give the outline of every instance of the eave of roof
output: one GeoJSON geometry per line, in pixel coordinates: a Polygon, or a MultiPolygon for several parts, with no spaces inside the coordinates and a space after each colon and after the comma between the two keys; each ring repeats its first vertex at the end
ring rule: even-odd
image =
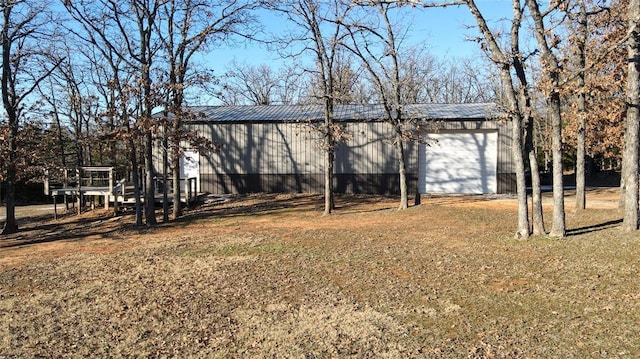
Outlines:
{"type": "MultiPolygon", "coordinates": [[[[322,121],[324,117],[322,105],[268,105],[266,106],[194,106],[187,108],[195,117],[189,122],[224,123],[269,122],[311,122],[322,121]]],[[[445,121],[450,120],[484,120],[496,118],[500,113],[499,107],[493,103],[469,103],[467,104],[417,104],[405,105],[403,111],[403,117],[412,119],[445,121]]],[[[336,122],[382,121],[386,117],[383,105],[335,105],[334,110],[334,118],[336,122]]]]}

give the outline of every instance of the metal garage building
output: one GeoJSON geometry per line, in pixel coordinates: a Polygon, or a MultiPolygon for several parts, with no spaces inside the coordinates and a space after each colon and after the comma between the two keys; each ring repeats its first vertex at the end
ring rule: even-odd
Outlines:
{"type": "MultiPolygon", "coordinates": [[[[282,192],[323,192],[324,155],[319,146],[319,133],[313,129],[313,124],[321,123],[323,116],[322,106],[312,105],[290,106],[209,106],[188,108],[196,116],[184,124],[188,129],[221,145],[220,152],[204,154],[190,153],[190,172],[199,178],[198,186],[201,192],[219,193],[282,192]]],[[[410,193],[466,193],[470,194],[515,192],[515,177],[511,153],[511,130],[508,122],[498,118],[498,106],[488,103],[472,104],[435,104],[409,105],[404,108],[404,116],[429,125],[430,132],[422,134],[429,140],[424,143],[410,142],[406,144],[407,176],[410,193]]],[[[335,109],[335,120],[344,126],[352,139],[337,146],[335,169],[336,193],[395,194],[399,192],[397,158],[393,145],[391,126],[382,120],[385,114],[381,105],[337,105],[335,109]]]]}

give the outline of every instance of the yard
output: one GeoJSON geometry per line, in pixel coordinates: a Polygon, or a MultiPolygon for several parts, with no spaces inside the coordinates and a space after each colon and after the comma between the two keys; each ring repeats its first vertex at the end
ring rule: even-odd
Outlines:
{"type": "Polygon", "coordinates": [[[322,218],[322,197],[315,195],[259,195],[230,197],[227,201],[208,203],[189,211],[183,220],[151,229],[135,229],[130,216],[113,217],[94,212],[53,221],[49,212],[20,222],[25,231],[0,241],[0,358],[47,357],[231,357],[324,358],[328,357],[535,358],[640,357],[640,241],[637,234],[621,233],[616,190],[598,190],[588,192],[588,210],[581,213],[567,212],[569,236],[563,240],[540,238],[520,242],[513,239],[517,204],[513,198],[480,196],[423,198],[422,204],[401,212],[396,211],[397,199],[384,197],[338,197],[336,214],[322,218]]]}

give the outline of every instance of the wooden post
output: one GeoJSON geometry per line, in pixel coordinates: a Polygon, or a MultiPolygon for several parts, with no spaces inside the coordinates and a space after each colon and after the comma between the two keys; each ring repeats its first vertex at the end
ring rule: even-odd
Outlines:
{"type": "Polygon", "coordinates": [[[77,183],[77,191],[78,191],[77,195],[78,199],[78,203],[77,214],[80,215],[82,210],[82,203],[83,199],[82,192],[81,187],[82,189],[81,182],[81,176],[80,169],[76,169],[77,183]]]}
{"type": "Polygon", "coordinates": [[[66,191],[68,187],[68,169],[66,168],[64,168],[63,175],[63,183],[62,187],[66,190],[63,191],[63,199],[65,206],[65,211],[68,211],[69,209],[69,205],[67,193],[66,191]]]}
{"type": "Polygon", "coordinates": [[[54,209],[54,219],[56,222],[58,218],[57,217],[57,205],[56,196],[54,193],[53,197],[54,209]]]}
{"type": "Polygon", "coordinates": [[[114,216],[117,215],[118,211],[118,206],[119,208],[118,201],[118,194],[116,193],[113,194],[114,199],[114,203],[113,210],[114,216]]]}
{"type": "Polygon", "coordinates": [[[109,206],[110,198],[113,193],[114,182],[112,181],[114,180],[113,175],[113,167],[109,168],[109,180],[108,178],[109,184],[109,189],[108,194],[106,194],[104,199],[105,203],[105,207],[104,205],[105,210],[109,210],[109,206]]]}

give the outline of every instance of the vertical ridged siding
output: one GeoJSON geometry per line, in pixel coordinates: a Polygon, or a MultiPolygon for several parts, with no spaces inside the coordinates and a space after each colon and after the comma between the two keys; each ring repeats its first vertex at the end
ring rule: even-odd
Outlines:
{"type": "MultiPolygon", "coordinates": [[[[320,147],[318,133],[305,123],[264,122],[254,123],[205,123],[189,123],[190,129],[214,142],[222,144],[219,152],[200,155],[201,191],[215,193],[278,192],[323,192],[324,153],[320,147]]],[[[335,169],[336,187],[337,192],[397,194],[398,158],[393,144],[391,126],[384,122],[351,122],[346,124],[346,131],[351,134],[351,141],[337,145],[335,169]]],[[[511,134],[509,125],[494,121],[444,121],[440,123],[441,130],[498,130],[498,193],[515,192],[511,151],[511,134]]],[[[418,143],[408,143],[405,147],[408,180],[410,193],[414,193],[417,184],[418,162],[418,143]]]]}

